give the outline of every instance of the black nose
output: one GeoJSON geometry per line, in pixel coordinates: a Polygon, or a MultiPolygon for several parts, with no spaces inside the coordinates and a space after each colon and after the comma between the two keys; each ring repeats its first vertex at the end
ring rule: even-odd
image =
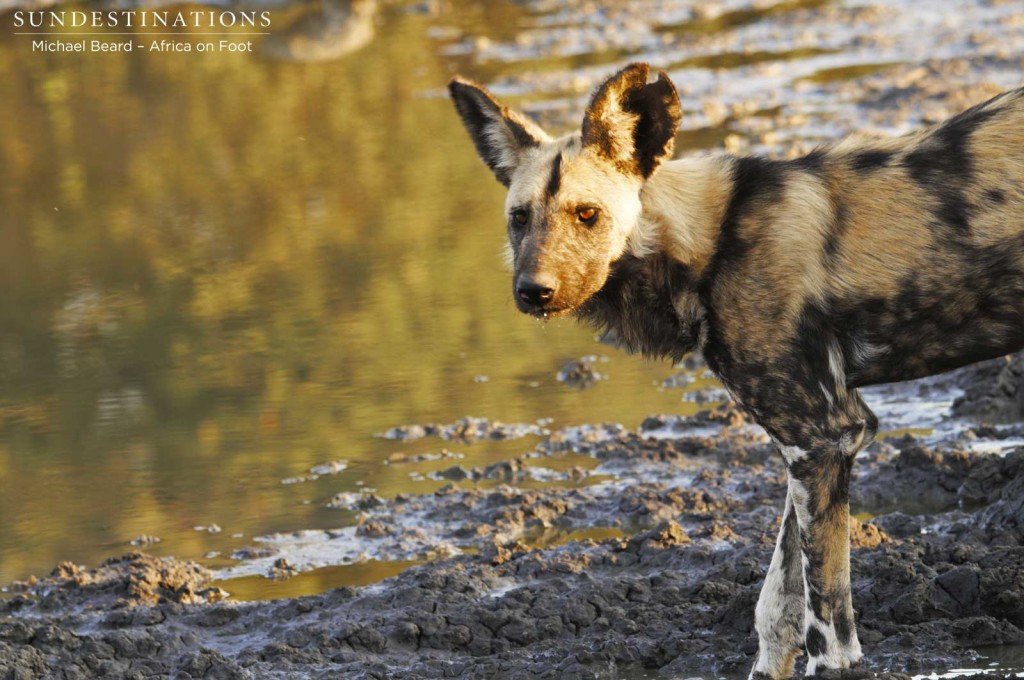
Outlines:
{"type": "Polygon", "coordinates": [[[519,298],[527,304],[537,306],[545,305],[553,299],[556,289],[556,281],[543,275],[528,276],[524,275],[519,277],[517,284],[516,291],[519,298]]]}

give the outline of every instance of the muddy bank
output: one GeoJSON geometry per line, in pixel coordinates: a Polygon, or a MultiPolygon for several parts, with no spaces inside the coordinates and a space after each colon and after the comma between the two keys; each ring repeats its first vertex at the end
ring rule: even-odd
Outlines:
{"type": "MultiPolygon", "coordinates": [[[[690,417],[650,416],[635,431],[613,423],[556,429],[465,419],[453,425],[409,426],[385,433],[388,437],[486,443],[532,434],[542,440],[519,457],[482,467],[466,467],[455,454],[393,455],[390,465],[448,462],[431,474],[451,482],[434,493],[386,498],[370,492],[337,494],[327,505],[357,516],[352,527],[272,535],[236,553],[237,566],[215,573],[191,563],[133,553],[90,570],[63,563],[47,577],[12,584],[0,606],[0,678],[172,677],[183,678],[455,678],[743,676],[757,647],[752,612],[771,554],[785,492],[785,472],[764,434],[731,405],[722,405],[690,417]],[[285,579],[306,569],[365,560],[431,560],[369,587],[339,589],[309,597],[246,604],[225,599],[232,575],[256,574],[285,579]],[[568,455],[593,461],[588,467],[559,465],[568,455]],[[552,484],[527,490],[519,485],[542,476],[552,484]]],[[[1016,359],[1007,359],[912,384],[873,389],[866,395],[888,429],[903,426],[899,413],[936,428],[927,437],[905,434],[877,443],[859,457],[852,491],[853,587],[860,636],[867,653],[864,669],[846,676],[989,667],[991,650],[1024,647],[1024,448],[1013,448],[1021,425],[993,426],[944,419],[952,403],[1012,404],[1016,359]]],[[[989,671],[1010,672],[1004,664],[989,671]]]]}
{"type": "MultiPolygon", "coordinates": [[[[86,572],[64,564],[48,577],[17,586],[18,593],[0,605],[0,677],[209,677],[482,678],[505,677],[616,677],[646,668],[665,676],[743,674],[757,648],[752,613],[773,546],[784,489],[783,470],[762,441],[735,424],[712,436],[680,433],[678,438],[646,438],[630,431],[590,444],[594,455],[624,471],[652,463],[688,473],[671,484],[649,483],[606,491],[599,486],[568,493],[448,487],[438,493],[399,502],[436,521],[443,536],[468,539],[478,550],[417,567],[377,585],[291,600],[242,604],[225,601],[210,584],[212,574],[191,564],[133,554],[86,572]],[[531,529],[601,520],[632,535],[535,548],[523,539],[531,529]]],[[[855,511],[878,515],[869,521],[850,520],[854,541],[852,564],[859,633],[867,652],[865,669],[915,673],[953,667],[984,667],[978,651],[994,645],[1024,645],[1024,448],[1003,456],[938,450],[906,437],[877,445],[858,463],[854,492],[855,511]],[[931,507],[928,515],[886,510],[898,497],[921,496],[931,507]]]]}
{"type": "MultiPolygon", "coordinates": [[[[383,498],[371,492],[338,494],[328,505],[358,515],[353,527],[272,535],[236,554],[237,566],[215,573],[192,563],[132,553],[90,570],[63,563],[50,576],[13,584],[0,607],[0,678],[174,677],[179,678],[536,678],[743,677],[757,648],[752,614],[774,544],[785,493],[785,471],[764,434],[728,403],[690,417],[650,416],[635,431],[613,423],[544,431],[466,418],[453,426],[399,427],[388,436],[487,442],[531,433],[544,439],[520,457],[483,467],[465,467],[457,455],[393,456],[392,465],[452,460],[433,474],[451,482],[434,493],[383,498]],[[283,579],[320,566],[367,560],[430,560],[376,584],[294,599],[245,603],[230,601],[231,575],[254,574],[283,579]],[[568,455],[592,459],[595,467],[556,467],[568,455]],[[517,486],[540,475],[551,475],[552,485],[535,490],[517,486]]],[[[867,653],[863,668],[838,675],[845,678],[896,677],[959,668],[988,668],[988,677],[1009,677],[1006,650],[1024,650],[1024,448],[1012,445],[1022,434],[1021,424],[996,426],[945,419],[952,403],[1013,404],[1017,358],[1008,358],[916,383],[872,389],[866,397],[890,429],[901,424],[892,416],[918,405],[941,404],[938,416],[926,408],[911,417],[937,426],[933,434],[884,438],[858,457],[852,489],[853,589],[859,635],[867,653]]]]}
{"type": "MultiPolygon", "coordinates": [[[[338,494],[328,504],[359,516],[356,525],[334,531],[273,535],[235,555],[239,565],[215,574],[195,564],[133,553],[88,570],[64,563],[46,577],[13,584],[0,607],[0,677],[357,678],[633,677],[742,676],[757,650],[752,613],[774,544],[785,487],[784,469],[764,434],[729,404],[687,417],[651,416],[634,431],[616,424],[590,425],[542,432],[467,418],[452,426],[400,427],[388,436],[488,441],[534,433],[544,439],[521,457],[480,468],[464,467],[455,455],[393,456],[392,465],[451,459],[453,464],[434,473],[453,482],[430,494],[383,498],[371,492],[338,494]],[[375,585],[271,602],[233,603],[213,580],[249,573],[284,579],[305,569],[367,559],[431,559],[375,585]],[[526,490],[517,485],[540,474],[556,475],[550,487],[526,490]],[[555,469],[567,455],[590,458],[597,466],[555,469]]],[[[1024,449],[1011,446],[1021,427],[945,423],[933,414],[937,434],[917,438],[907,434],[878,442],[859,457],[852,491],[853,587],[860,636],[867,653],[864,669],[846,675],[852,678],[883,671],[916,674],[938,670],[989,667],[991,649],[1024,648],[1024,449]]],[[[1014,358],[915,383],[872,390],[867,397],[886,422],[912,404],[988,403],[1013,403],[1014,358]]]]}

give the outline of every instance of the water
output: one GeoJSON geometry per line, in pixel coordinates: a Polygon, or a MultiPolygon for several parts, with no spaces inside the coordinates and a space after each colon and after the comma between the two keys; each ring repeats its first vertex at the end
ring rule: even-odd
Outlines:
{"type": "Polygon", "coordinates": [[[975,649],[978,654],[976,667],[958,668],[943,670],[938,670],[914,676],[914,680],[941,680],[972,675],[980,673],[995,673],[1007,678],[1018,677],[1024,677],[1024,646],[1018,645],[994,645],[985,647],[979,647],[975,649]]]}
{"type": "MultiPolygon", "coordinates": [[[[394,425],[481,416],[515,423],[553,417],[555,426],[612,419],[634,427],[649,413],[693,411],[676,390],[658,390],[653,383],[673,373],[669,365],[651,365],[594,344],[592,333],[569,322],[541,324],[515,312],[500,252],[503,243],[502,190],[480,163],[447,100],[423,95],[442,86],[454,70],[472,73],[471,64],[438,56],[429,17],[394,10],[383,13],[371,47],[327,63],[291,63],[238,54],[39,54],[4,21],[0,45],[0,457],[0,583],[47,571],[61,559],[90,564],[131,548],[128,541],[144,533],[163,539],[146,550],[226,566],[230,552],[266,532],[335,527],[353,518],[323,505],[335,493],[373,487],[381,495],[432,490],[446,482],[410,480],[408,467],[381,464],[392,452],[464,451],[468,466],[504,459],[531,449],[537,439],[466,446],[429,439],[405,445],[372,436],[394,425]],[[611,377],[587,392],[572,391],[554,379],[565,360],[596,352],[612,357],[600,370],[611,377]],[[301,484],[281,484],[321,462],[349,460],[346,471],[301,484]],[[195,530],[215,523],[222,531],[195,530]]],[[[503,2],[499,9],[474,5],[461,21],[515,26],[526,10],[503,2]]],[[[269,581],[244,585],[244,597],[276,596],[281,587],[269,581]]],[[[330,585],[347,582],[344,573],[329,577],[330,585]]]]}

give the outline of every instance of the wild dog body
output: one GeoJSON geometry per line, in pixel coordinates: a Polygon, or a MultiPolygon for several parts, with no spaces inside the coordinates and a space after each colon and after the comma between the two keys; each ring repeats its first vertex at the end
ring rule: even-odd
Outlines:
{"type": "Polygon", "coordinates": [[[679,118],[678,100],[666,76],[648,85],[646,66],[633,64],[606,82],[591,100],[581,132],[555,141],[500,105],[475,85],[453,80],[452,96],[484,159],[509,190],[506,206],[515,271],[514,293],[521,311],[541,315],[571,312],[608,331],[630,350],[676,358],[699,348],[735,399],[774,438],[788,466],[790,483],[779,539],[756,612],[760,648],[753,675],[788,677],[801,646],[809,653],[808,673],[855,664],[860,658],[849,588],[848,482],[853,458],[873,437],[878,423],[857,392],[859,386],[932,374],[1024,348],[1024,90],[1011,91],[928,130],[893,139],[850,138],[790,162],[723,156],[666,162],[679,118]]]}

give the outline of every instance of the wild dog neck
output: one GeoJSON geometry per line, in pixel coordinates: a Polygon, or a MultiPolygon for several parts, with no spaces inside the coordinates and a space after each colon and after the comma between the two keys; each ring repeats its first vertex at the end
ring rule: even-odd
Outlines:
{"type": "Polygon", "coordinates": [[[731,191],[731,161],[727,156],[676,161],[666,164],[644,185],[641,196],[643,212],[627,253],[614,263],[607,284],[578,311],[582,318],[602,329],[618,343],[630,351],[677,360],[702,346],[706,335],[706,315],[696,286],[712,257],[731,191]]]}
{"type": "Polygon", "coordinates": [[[645,183],[641,193],[642,214],[635,238],[631,240],[633,254],[641,257],[652,252],[662,252],[673,260],[688,267],[693,275],[699,277],[711,259],[715,249],[720,229],[732,191],[732,159],[726,155],[678,160],[666,163],[645,183]]]}

